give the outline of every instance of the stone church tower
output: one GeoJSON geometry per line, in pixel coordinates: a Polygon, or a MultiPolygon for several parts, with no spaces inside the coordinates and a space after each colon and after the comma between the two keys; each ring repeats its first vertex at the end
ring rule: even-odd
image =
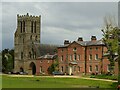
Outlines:
{"type": "Polygon", "coordinates": [[[40,45],[40,31],[41,25],[40,27],[41,23],[41,16],[34,16],[28,14],[28,13],[25,15],[19,15],[18,13],[17,18],[17,27],[16,31],[14,35],[14,50],[15,48],[14,54],[15,58],[14,65],[14,72],[27,72],[29,74],[35,74],[36,72],[36,58],[38,55],[38,48],[34,45],[40,45]]]}

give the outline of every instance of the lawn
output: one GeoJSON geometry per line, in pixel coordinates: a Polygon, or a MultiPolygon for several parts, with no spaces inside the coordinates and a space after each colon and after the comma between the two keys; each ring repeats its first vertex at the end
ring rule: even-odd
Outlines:
{"type": "Polygon", "coordinates": [[[3,75],[2,78],[2,87],[5,88],[79,88],[90,87],[88,86],[94,87],[99,86],[101,88],[114,88],[116,87],[116,83],[104,81],[86,80],[87,79],[75,78],[65,78],[61,77],[63,78],[53,77],[39,77],[41,76],[37,77],[38,76],[30,77],[12,77],[5,75],[3,75]]]}
{"type": "Polygon", "coordinates": [[[102,74],[104,75],[83,75],[82,77],[92,78],[105,79],[114,80],[118,80],[118,76],[116,75],[106,75],[102,74]]]}

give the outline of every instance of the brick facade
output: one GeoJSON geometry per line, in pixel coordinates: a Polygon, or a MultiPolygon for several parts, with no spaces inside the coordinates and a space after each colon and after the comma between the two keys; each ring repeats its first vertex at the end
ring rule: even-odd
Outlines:
{"type": "Polygon", "coordinates": [[[49,75],[48,69],[54,62],[56,58],[56,55],[44,55],[46,56],[42,56],[36,60],[36,75],[49,75]]]}
{"type": "MultiPolygon", "coordinates": [[[[109,72],[108,66],[109,64],[109,60],[105,57],[103,57],[103,55],[107,50],[107,49],[102,41],[103,40],[96,40],[96,37],[94,36],[92,36],[91,41],[83,41],[80,37],[80,39],[77,40],[79,41],[73,41],[71,44],[69,41],[65,41],[63,46],[58,47],[58,52],[59,66],[59,70],[64,73],[76,75],[85,74],[94,74],[92,73],[96,74],[107,73],[109,72]]],[[[114,71],[116,75],[117,73],[117,62],[115,62],[115,69],[114,71]]]]}

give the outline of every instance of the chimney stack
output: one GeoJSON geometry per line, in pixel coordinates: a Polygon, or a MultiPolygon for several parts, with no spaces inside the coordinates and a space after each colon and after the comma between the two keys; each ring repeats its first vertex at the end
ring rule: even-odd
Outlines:
{"type": "Polygon", "coordinates": [[[78,37],[78,40],[76,41],[83,41],[83,38],[82,37],[78,37]]]}
{"type": "Polygon", "coordinates": [[[64,40],[64,45],[66,45],[70,44],[69,40],[64,40]]]}
{"type": "Polygon", "coordinates": [[[91,41],[96,41],[97,40],[96,36],[91,36],[91,41]]]}

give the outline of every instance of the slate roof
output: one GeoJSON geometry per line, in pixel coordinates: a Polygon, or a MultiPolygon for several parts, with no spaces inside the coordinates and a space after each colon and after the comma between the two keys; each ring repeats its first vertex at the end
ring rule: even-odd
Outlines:
{"type": "Polygon", "coordinates": [[[41,56],[37,59],[53,59],[57,57],[57,54],[51,55],[47,54],[42,56],[41,56]]]}
{"type": "Polygon", "coordinates": [[[101,45],[105,45],[102,40],[97,40],[95,41],[74,41],[71,43],[66,45],[60,46],[57,48],[63,47],[61,48],[67,47],[71,44],[75,42],[76,43],[83,46],[94,46],[101,45]]]}

